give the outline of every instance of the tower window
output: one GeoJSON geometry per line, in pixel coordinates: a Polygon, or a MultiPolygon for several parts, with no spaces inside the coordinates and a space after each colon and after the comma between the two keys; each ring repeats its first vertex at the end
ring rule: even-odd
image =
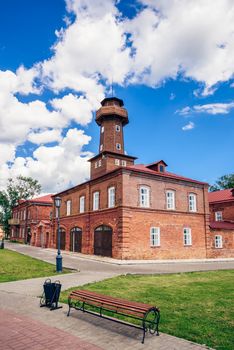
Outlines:
{"type": "Polygon", "coordinates": [[[101,144],[100,147],[100,151],[104,150],[103,149],[103,144],[101,144]]]}
{"type": "Polygon", "coordinates": [[[101,167],[102,163],[100,159],[98,162],[98,166],[101,167]]]}
{"type": "Polygon", "coordinates": [[[115,159],[115,165],[119,166],[120,164],[120,160],[119,159],[115,159]]]}
{"type": "Polygon", "coordinates": [[[101,133],[104,133],[104,126],[102,126],[101,129],[101,133]]]}
{"type": "Polygon", "coordinates": [[[121,131],[120,125],[116,125],[116,132],[120,132],[120,129],[121,131]]]}
{"type": "Polygon", "coordinates": [[[98,166],[98,162],[95,162],[95,170],[98,166]]]}
{"type": "Polygon", "coordinates": [[[126,166],[127,164],[126,160],[122,160],[121,162],[122,166],[126,166]]]}
{"type": "Polygon", "coordinates": [[[118,143],[117,142],[116,147],[117,150],[121,150],[121,145],[122,144],[118,143]]]}

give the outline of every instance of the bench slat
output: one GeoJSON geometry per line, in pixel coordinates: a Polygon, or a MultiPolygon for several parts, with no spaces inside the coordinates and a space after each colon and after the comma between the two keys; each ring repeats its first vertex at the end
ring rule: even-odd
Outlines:
{"type": "Polygon", "coordinates": [[[116,298],[111,297],[102,295],[98,293],[81,290],[77,290],[72,292],[71,292],[70,296],[68,297],[77,299],[82,298],[86,298],[87,302],[89,301],[87,300],[98,302],[102,304],[111,305],[115,306],[117,308],[128,309],[134,312],[138,312],[142,314],[143,314],[152,308],[157,308],[153,305],[136,302],[128,301],[124,299],[116,298]]]}

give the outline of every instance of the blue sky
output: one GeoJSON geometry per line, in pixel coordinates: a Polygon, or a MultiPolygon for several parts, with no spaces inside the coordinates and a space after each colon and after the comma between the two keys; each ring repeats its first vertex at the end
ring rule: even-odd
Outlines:
{"type": "Polygon", "coordinates": [[[130,122],[125,129],[125,147],[128,153],[138,157],[137,163],[150,163],[161,158],[167,162],[169,171],[189,177],[211,183],[224,174],[233,173],[234,163],[234,78],[234,5],[232,1],[187,1],[162,0],[121,1],[117,4],[111,0],[65,0],[48,1],[11,0],[0,3],[0,188],[4,187],[8,177],[21,174],[37,178],[43,186],[43,192],[56,192],[85,180],[89,174],[89,164],[87,160],[98,151],[99,130],[92,117],[101,99],[109,94],[112,79],[115,95],[123,99],[128,110],[130,122]]]}

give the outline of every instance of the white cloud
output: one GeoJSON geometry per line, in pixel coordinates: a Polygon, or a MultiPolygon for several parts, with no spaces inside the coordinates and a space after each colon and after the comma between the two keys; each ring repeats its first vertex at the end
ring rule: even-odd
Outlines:
{"type": "Polygon", "coordinates": [[[187,106],[181,109],[182,110],[178,110],[175,112],[181,115],[186,115],[194,113],[203,113],[215,115],[218,114],[226,114],[230,113],[231,109],[233,109],[234,107],[234,102],[229,102],[231,103],[213,103],[201,105],[196,105],[192,107],[187,106]]]}
{"type": "Polygon", "coordinates": [[[90,102],[88,100],[81,96],[82,97],[77,97],[73,95],[71,93],[67,95],[60,99],[54,99],[51,101],[51,105],[53,106],[55,110],[57,110],[68,120],[73,120],[77,122],[78,124],[82,125],[86,125],[91,122],[92,118],[92,106],[90,102]]]}
{"type": "Polygon", "coordinates": [[[190,121],[189,123],[182,127],[182,130],[185,131],[192,130],[195,126],[195,124],[194,123],[190,121]]]}
{"type": "Polygon", "coordinates": [[[135,49],[134,64],[134,82],[142,82],[155,87],[167,78],[176,78],[179,73],[187,78],[191,78],[199,82],[204,83],[205,87],[204,94],[209,94],[211,88],[219,82],[226,81],[233,77],[234,69],[234,2],[231,0],[196,0],[192,1],[182,0],[142,0],[141,2],[148,7],[142,11],[132,20],[128,22],[126,28],[132,35],[132,44],[135,49]]]}
{"type": "Polygon", "coordinates": [[[61,141],[61,132],[60,130],[52,129],[50,130],[45,130],[41,131],[41,130],[37,132],[35,131],[29,134],[27,138],[28,140],[29,141],[35,144],[44,144],[52,142],[57,142],[61,141]]]}
{"type": "Polygon", "coordinates": [[[5,181],[9,176],[16,176],[20,174],[26,176],[31,176],[39,181],[43,187],[43,191],[47,192],[55,192],[63,190],[70,186],[75,185],[87,179],[89,175],[89,164],[87,161],[92,155],[92,153],[83,151],[83,147],[89,143],[91,139],[91,137],[84,134],[84,131],[75,129],[70,129],[62,140],[58,145],[53,147],[41,146],[36,149],[33,154],[33,157],[18,157],[16,158],[12,167],[6,169],[4,165],[0,168],[1,174],[4,170],[4,177],[5,181]]]}

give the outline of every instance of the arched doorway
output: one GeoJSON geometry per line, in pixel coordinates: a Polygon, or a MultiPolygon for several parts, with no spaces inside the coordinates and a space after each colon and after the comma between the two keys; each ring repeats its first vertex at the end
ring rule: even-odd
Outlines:
{"type": "Polygon", "coordinates": [[[74,252],[81,252],[82,242],[82,229],[78,227],[75,227],[71,229],[70,234],[70,250],[74,252]]]}
{"type": "Polygon", "coordinates": [[[110,257],[112,256],[112,228],[108,226],[104,225],[100,225],[102,226],[97,227],[94,232],[94,254],[97,255],[105,256],[110,257]]]}

